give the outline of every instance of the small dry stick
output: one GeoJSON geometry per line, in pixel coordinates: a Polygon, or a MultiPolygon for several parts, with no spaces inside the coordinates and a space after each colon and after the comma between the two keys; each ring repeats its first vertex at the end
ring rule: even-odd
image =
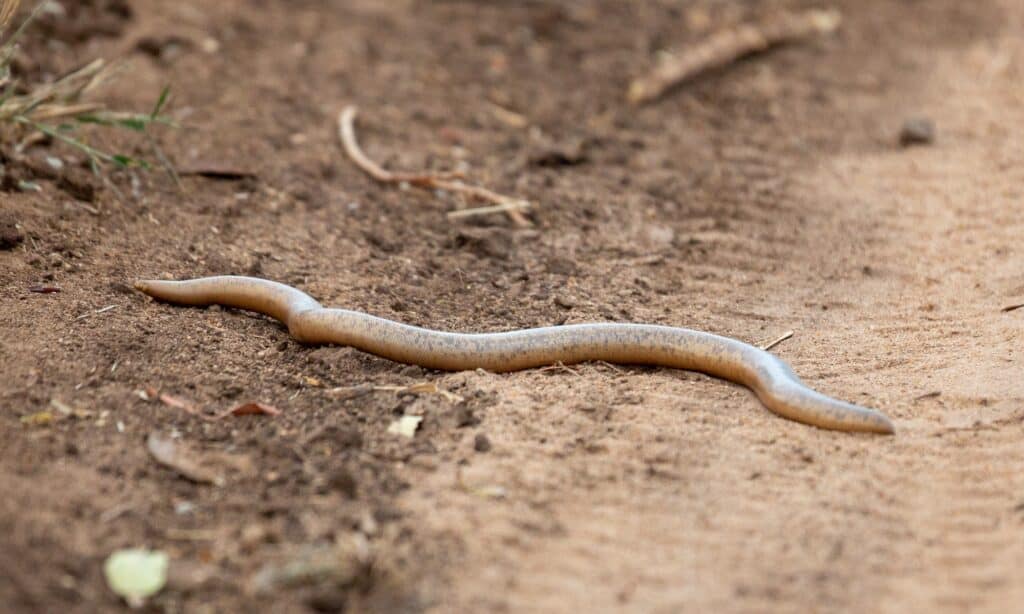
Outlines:
{"type": "Polygon", "coordinates": [[[530,202],[499,194],[485,188],[463,183],[461,173],[396,173],[386,170],[368,157],[359,146],[355,134],[354,124],[358,109],[354,106],[346,106],[339,115],[339,136],[346,154],[363,171],[377,181],[383,183],[405,183],[426,189],[439,189],[463,195],[472,199],[493,203],[493,206],[450,213],[450,217],[462,217],[470,215],[497,212],[505,212],[513,222],[520,226],[530,226],[530,222],[520,210],[530,206],[530,202]]]}
{"type": "Polygon", "coordinates": [[[0,3],[0,33],[4,30],[16,12],[20,4],[20,0],[2,0],[0,3]]]}
{"type": "Polygon", "coordinates": [[[111,70],[102,59],[98,59],[52,83],[39,86],[28,93],[7,98],[0,107],[0,120],[9,120],[18,116],[23,116],[31,120],[46,119],[57,119],[61,117],[98,110],[98,105],[82,105],[76,101],[85,94],[99,86],[109,75],[111,70]]]}
{"type": "Polygon", "coordinates": [[[456,219],[471,216],[510,211],[529,207],[529,203],[525,201],[511,201],[504,204],[458,210],[449,212],[445,215],[450,219],[456,219]]]}
{"type": "Polygon", "coordinates": [[[764,51],[774,46],[820,34],[830,33],[838,29],[842,15],[836,10],[809,10],[798,13],[788,13],[760,24],[747,24],[717,32],[695,46],[665,58],[653,71],[631,83],[628,93],[628,100],[635,105],[654,100],[674,86],[707,70],[726,65],[748,55],[764,51]]]}
{"type": "Polygon", "coordinates": [[[455,403],[463,401],[461,396],[443,389],[432,382],[421,382],[405,386],[401,385],[382,385],[362,384],[354,386],[345,386],[328,389],[326,393],[332,396],[339,396],[344,400],[353,398],[377,391],[386,391],[402,393],[427,394],[438,394],[450,402],[455,403]]]}
{"type": "Polygon", "coordinates": [[[767,351],[774,347],[780,343],[790,338],[794,335],[794,331],[791,330],[786,332],[776,339],[767,344],[761,346],[760,349],[767,351]]]}
{"type": "Polygon", "coordinates": [[[116,308],[118,305],[114,304],[83,314],[77,317],[76,320],[81,320],[110,311],[116,308]]]}
{"type": "Polygon", "coordinates": [[[1018,309],[1024,308],[1024,303],[1017,304],[1012,304],[1004,307],[1000,310],[1004,312],[1009,312],[1014,311],[1018,309]]]}
{"type": "Polygon", "coordinates": [[[624,370],[611,363],[604,361],[598,360],[597,363],[602,365],[620,374],[626,373],[624,370]]]}
{"type": "Polygon", "coordinates": [[[564,371],[577,376],[583,376],[578,371],[566,365],[561,361],[557,361],[555,364],[543,367],[537,370],[540,372],[543,372],[555,370],[564,371]]]}

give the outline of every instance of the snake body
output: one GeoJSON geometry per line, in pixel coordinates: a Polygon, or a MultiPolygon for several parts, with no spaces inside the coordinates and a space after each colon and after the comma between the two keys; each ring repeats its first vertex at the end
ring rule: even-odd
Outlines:
{"type": "Polygon", "coordinates": [[[303,343],[347,345],[392,360],[440,370],[466,370],[479,368],[500,373],[559,363],[570,364],[594,359],[613,363],[654,365],[698,371],[749,387],[768,409],[783,417],[827,429],[892,434],[894,424],[882,413],[828,397],[805,386],[786,363],[764,350],[730,338],[683,328],[629,323],[591,323],[477,334],[444,332],[412,326],[355,311],[325,308],[309,295],[291,286],[263,279],[234,276],[221,276],[182,281],[141,280],[134,284],[137,289],[157,299],[177,304],[199,306],[215,304],[263,313],[285,324],[293,337],[303,343]]]}

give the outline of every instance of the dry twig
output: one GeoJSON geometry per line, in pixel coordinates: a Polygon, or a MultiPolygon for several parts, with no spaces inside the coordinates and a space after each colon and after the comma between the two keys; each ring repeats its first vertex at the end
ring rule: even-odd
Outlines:
{"type": "Polygon", "coordinates": [[[420,394],[438,394],[450,402],[457,403],[463,400],[461,396],[443,389],[433,382],[421,382],[408,385],[384,385],[362,384],[355,386],[345,386],[328,389],[327,394],[345,399],[353,398],[377,391],[420,394]]]}
{"type": "Polygon", "coordinates": [[[114,304],[83,314],[77,317],[76,320],[82,320],[90,317],[108,312],[116,308],[118,305],[114,304]]]}
{"type": "Polygon", "coordinates": [[[761,52],[781,44],[835,31],[840,24],[841,16],[837,10],[810,10],[798,13],[787,13],[761,24],[746,24],[720,31],[693,47],[668,56],[652,71],[632,81],[628,93],[630,103],[640,104],[654,100],[674,86],[707,70],[726,65],[750,54],[761,52]]]}
{"type": "Polygon", "coordinates": [[[448,217],[464,217],[470,215],[498,212],[505,212],[513,222],[520,226],[529,226],[530,223],[521,210],[530,206],[528,201],[502,195],[482,187],[464,183],[460,173],[396,173],[386,170],[368,157],[361,149],[356,138],[354,126],[357,108],[351,105],[344,108],[339,115],[339,136],[345,152],[358,167],[378,182],[395,184],[406,183],[422,188],[443,190],[462,195],[472,199],[494,203],[490,206],[451,212],[448,217]]]}
{"type": "Polygon", "coordinates": [[[6,28],[6,27],[11,20],[20,5],[20,0],[3,0],[0,4],[0,31],[6,28]]]}
{"type": "Polygon", "coordinates": [[[540,372],[556,371],[555,370],[567,372],[573,375],[578,376],[582,376],[582,374],[576,370],[566,365],[561,361],[555,362],[555,364],[543,367],[537,370],[540,372]]]}
{"type": "Polygon", "coordinates": [[[51,83],[37,85],[28,93],[8,96],[0,107],[0,120],[7,121],[20,116],[33,120],[50,120],[87,114],[102,109],[102,105],[95,103],[82,103],[78,102],[83,95],[97,88],[110,74],[109,66],[101,59],[97,59],[83,67],[51,83]]]}
{"type": "Polygon", "coordinates": [[[214,484],[221,487],[225,481],[223,476],[205,465],[197,453],[178,441],[155,430],[149,434],[146,441],[147,448],[153,458],[160,464],[173,470],[183,477],[196,483],[214,484]]]}
{"type": "Polygon", "coordinates": [[[794,331],[790,330],[785,332],[781,336],[767,344],[760,346],[760,349],[767,351],[774,347],[780,343],[790,338],[794,335],[794,331]]]}

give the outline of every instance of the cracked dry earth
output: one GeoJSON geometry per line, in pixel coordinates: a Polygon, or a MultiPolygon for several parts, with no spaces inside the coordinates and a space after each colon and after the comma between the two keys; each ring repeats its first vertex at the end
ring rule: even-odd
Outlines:
{"type": "MultiPolygon", "coordinates": [[[[91,56],[129,57],[133,69],[106,90],[112,102],[143,109],[165,81],[176,85],[173,111],[189,128],[159,135],[164,148],[182,169],[214,163],[253,173],[238,183],[186,176],[183,193],[158,172],[111,176],[123,198],[100,185],[88,209],[47,179],[40,194],[4,193],[0,349],[0,607],[12,611],[110,611],[120,606],[102,582],[101,561],[116,548],[145,545],[171,554],[171,582],[147,607],[155,611],[430,611],[1009,612],[1024,604],[1024,385],[1021,351],[1024,304],[1024,6],[1017,2],[840,2],[845,20],[837,36],[773,51],[701,78],[638,110],[621,102],[627,81],[664,46],[695,41],[707,29],[807,3],[302,1],[140,2],[95,36],[79,23],[72,38],[39,52],[55,73],[91,56]],[[694,327],[762,344],[791,329],[796,334],[773,350],[821,392],[886,411],[898,425],[892,437],[832,433],[779,419],[742,388],[688,372],[591,364],[507,374],[431,372],[336,348],[304,348],[268,319],[231,310],[177,308],[148,301],[125,286],[136,276],[188,276],[251,273],[298,285],[324,302],[439,329],[487,330],[599,320],[643,321],[694,327]],[[449,223],[443,212],[459,205],[443,196],[377,186],[343,159],[332,132],[335,113],[350,101],[361,105],[360,136],[368,153],[395,169],[461,165],[496,189],[534,200],[530,229],[516,229],[501,217],[449,223]],[[172,433],[206,458],[225,453],[238,461],[223,486],[192,484],[149,458],[144,439],[152,431],[172,433]],[[151,387],[212,412],[251,399],[278,406],[283,414],[206,421],[135,394],[151,387]],[[311,553],[332,552],[338,570],[255,593],[254,578],[311,553]],[[463,398],[381,391],[339,397],[326,391],[337,386],[403,386],[428,381],[463,398]],[[930,146],[898,147],[899,125],[917,115],[933,119],[938,135],[930,146]],[[33,428],[19,418],[47,408],[51,398],[92,413],[33,428]],[[413,413],[425,418],[412,441],[386,433],[396,416],[413,413]],[[530,127],[515,126],[496,106],[521,114],[530,127]],[[30,294],[40,282],[62,287],[55,295],[30,294]],[[358,536],[360,562],[344,558],[358,536]]],[[[28,154],[72,155],[47,144],[28,154]]]]}

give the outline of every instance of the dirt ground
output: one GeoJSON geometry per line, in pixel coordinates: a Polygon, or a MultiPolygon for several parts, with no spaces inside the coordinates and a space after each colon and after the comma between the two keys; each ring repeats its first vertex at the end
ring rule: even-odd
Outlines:
{"type": "MultiPolygon", "coordinates": [[[[109,185],[90,176],[77,153],[46,141],[16,156],[5,138],[5,171],[39,182],[43,191],[0,193],[0,610],[106,612],[121,607],[102,577],[103,560],[119,547],[156,547],[171,555],[170,584],[145,607],[150,611],[599,612],[1007,612],[1024,604],[1024,310],[1003,310],[1024,300],[1024,6],[1018,0],[841,1],[844,22],[837,35],[779,49],[708,74],[639,109],[624,103],[625,87],[666,48],[694,43],[711,30],[809,2],[339,0],[89,1],[49,15],[31,33],[16,68],[26,74],[57,75],[96,57],[127,60],[128,67],[97,96],[115,107],[148,110],[166,83],[174,89],[169,112],[183,127],[153,133],[178,169],[229,168],[247,176],[228,180],[186,175],[180,189],[163,171],[111,171],[109,185]],[[775,351],[823,393],[885,410],[899,429],[892,437],[828,432],[778,418],[743,388],[690,372],[593,364],[506,374],[436,372],[389,362],[348,348],[300,346],[270,319],[232,310],[179,308],[152,302],[129,288],[137,277],[183,278],[225,273],[258,275],[298,285],[324,302],[443,330],[478,331],[601,320],[692,326],[760,344],[795,330],[775,351]],[[377,185],[342,156],[335,131],[335,114],[350,102],[361,106],[359,134],[367,153],[392,168],[462,169],[491,188],[534,201],[529,228],[516,228],[501,214],[452,222],[444,213],[464,205],[448,195],[377,185]],[[145,442],[152,432],[170,434],[202,463],[222,464],[223,485],[194,483],[153,461],[145,442]],[[250,400],[270,403],[283,413],[209,421],[152,398],[154,390],[213,413],[250,400]],[[462,399],[387,390],[338,396],[332,387],[432,383],[462,399]],[[933,120],[937,139],[929,146],[899,147],[900,125],[914,116],[933,120]],[[403,413],[424,416],[413,440],[386,432],[403,413]],[[43,174],[45,156],[60,156],[66,171],[43,174]],[[57,414],[50,425],[25,423],[41,410],[57,414]]],[[[144,140],[95,131],[93,142],[149,156],[144,140]]]]}

